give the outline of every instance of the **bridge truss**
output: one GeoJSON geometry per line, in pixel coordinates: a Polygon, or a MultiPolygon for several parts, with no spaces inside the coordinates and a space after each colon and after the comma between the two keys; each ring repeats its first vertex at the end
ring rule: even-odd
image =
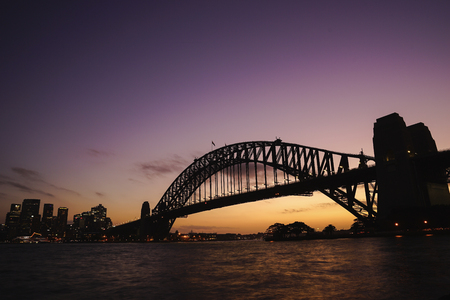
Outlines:
{"type": "Polygon", "coordinates": [[[368,161],[374,161],[373,157],[365,156],[362,152],[358,154],[347,154],[282,142],[279,138],[275,141],[256,141],[233,144],[212,151],[197,159],[178,176],[166,191],[159,202],[152,211],[153,223],[165,220],[164,231],[168,229],[168,233],[176,218],[189,214],[220,207],[281,196],[296,195],[310,196],[315,190],[323,193],[361,220],[372,220],[376,214],[376,205],[377,191],[375,166],[368,166],[368,161]],[[359,201],[356,197],[365,199],[359,201]]]}

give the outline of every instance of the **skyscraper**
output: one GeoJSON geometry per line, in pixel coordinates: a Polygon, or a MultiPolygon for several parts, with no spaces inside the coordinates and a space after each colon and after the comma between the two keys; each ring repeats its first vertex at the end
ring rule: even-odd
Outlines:
{"type": "Polygon", "coordinates": [[[65,230],[66,230],[68,214],[68,208],[66,207],[59,207],[58,210],[58,214],[56,220],[56,230],[55,230],[57,237],[61,238],[64,237],[65,230]]]}
{"type": "Polygon", "coordinates": [[[40,232],[40,214],[39,216],[40,199],[24,199],[22,205],[22,209],[20,217],[20,224],[19,235],[30,235],[34,232],[40,232]]]}
{"type": "Polygon", "coordinates": [[[20,224],[20,222],[21,204],[11,204],[10,212],[7,213],[6,217],[5,222],[7,233],[7,238],[9,239],[13,238],[17,236],[20,224]]]}
{"type": "Polygon", "coordinates": [[[41,224],[41,233],[43,236],[47,236],[51,234],[53,224],[53,204],[45,203],[47,204],[44,204],[42,219],[41,224]]]}

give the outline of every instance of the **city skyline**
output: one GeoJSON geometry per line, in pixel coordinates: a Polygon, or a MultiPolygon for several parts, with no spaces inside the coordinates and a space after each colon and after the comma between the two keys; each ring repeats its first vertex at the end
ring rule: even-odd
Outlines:
{"type": "MultiPolygon", "coordinates": [[[[439,150],[450,149],[448,112],[450,108],[450,21],[447,16],[450,3],[442,1],[383,1],[371,2],[349,1],[292,1],[274,2],[270,1],[164,2],[89,2],[65,3],[48,1],[44,2],[2,3],[1,13],[4,29],[1,34],[5,46],[0,49],[2,66],[0,135],[4,146],[0,148],[0,224],[12,205],[30,197],[77,213],[102,202],[116,225],[139,217],[142,203],[148,201],[152,210],[174,179],[198,157],[225,145],[254,140],[272,141],[279,137],[286,142],[340,152],[373,154],[373,127],[377,118],[396,112],[410,125],[422,122],[429,128],[439,150]]],[[[245,234],[263,231],[272,224],[300,221],[320,230],[331,223],[339,229],[350,227],[355,217],[319,192],[310,197],[286,197],[238,205],[192,215],[185,219],[177,219],[172,230],[221,233],[234,232],[245,234]]]]}

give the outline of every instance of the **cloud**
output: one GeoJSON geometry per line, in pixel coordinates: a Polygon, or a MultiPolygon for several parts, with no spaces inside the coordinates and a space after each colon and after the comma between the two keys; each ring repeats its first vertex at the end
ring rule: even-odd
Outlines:
{"type": "Polygon", "coordinates": [[[31,170],[26,169],[18,167],[12,167],[11,170],[22,177],[28,179],[38,181],[42,181],[41,176],[38,172],[31,170]]]}
{"type": "Polygon", "coordinates": [[[75,191],[68,189],[56,186],[52,184],[46,183],[50,186],[56,189],[72,194],[77,196],[81,196],[81,194],[75,191]]]}
{"type": "Polygon", "coordinates": [[[99,192],[96,192],[95,194],[100,197],[104,197],[104,194],[99,192]]]}
{"type": "Polygon", "coordinates": [[[143,182],[132,178],[128,178],[128,180],[134,183],[143,184],[145,184],[143,182]]]}
{"type": "MultiPolygon", "coordinates": [[[[24,179],[43,183],[55,189],[63,191],[74,195],[81,196],[79,193],[72,190],[60,187],[59,187],[44,180],[42,176],[39,172],[19,167],[12,167],[11,170],[22,178],[24,179]]],[[[23,186],[25,187],[26,186],[16,182],[11,181],[13,182],[12,183],[23,186]]],[[[41,191],[31,188],[30,189],[37,191],[41,191]]],[[[46,193],[53,196],[51,197],[55,197],[52,194],[46,193]]]]}
{"type": "Polygon", "coordinates": [[[139,163],[138,166],[139,171],[143,173],[147,178],[152,178],[154,177],[176,172],[181,172],[187,166],[188,162],[181,157],[177,155],[173,155],[172,157],[167,159],[161,160],[157,160],[146,163],[139,163]]]}
{"type": "Polygon", "coordinates": [[[113,155],[112,153],[105,151],[98,150],[94,149],[87,149],[88,156],[89,155],[95,157],[104,157],[113,155]]]}
{"type": "Polygon", "coordinates": [[[17,182],[9,180],[4,180],[5,176],[1,176],[0,185],[8,185],[13,187],[24,192],[32,193],[36,193],[44,195],[50,197],[55,197],[53,194],[45,192],[41,190],[33,188],[17,182]]]}
{"type": "Polygon", "coordinates": [[[319,203],[315,205],[315,207],[322,208],[327,208],[331,206],[334,206],[339,205],[335,202],[331,203],[319,203]]]}
{"type": "Polygon", "coordinates": [[[305,212],[311,210],[311,208],[302,208],[298,209],[286,209],[281,213],[286,214],[294,213],[305,212]]]}
{"type": "Polygon", "coordinates": [[[336,203],[320,203],[313,205],[313,207],[308,208],[290,209],[286,209],[281,213],[285,214],[296,213],[309,211],[315,209],[323,209],[330,208],[328,207],[339,205],[336,203]]]}

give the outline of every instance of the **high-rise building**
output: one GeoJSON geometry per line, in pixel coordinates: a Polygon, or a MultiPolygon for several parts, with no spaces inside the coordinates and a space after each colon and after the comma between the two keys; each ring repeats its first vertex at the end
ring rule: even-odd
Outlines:
{"type": "Polygon", "coordinates": [[[93,216],[91,228],[92,228],[92,231],[98,232],[104,230],[108,228],[108,219],[110,219],[106,217],[107,213],[107,209],[101,204],[98,204],[100,205],[91,208],[91,215],[93,216]]]}
{"type": "Polygon", "coordinates": [[[11,204],[10,213],[12,213],[20,215],[21,209],[21,204],[11,204]]]}
{"type": "Polygon", "coordinates": [[[95,217],[99,219],[106,218],[107,213],[107,209],[101,204],[98,204],[100,205],[91,208],[91,212],[95,217]]]}
{"type": "Polygon", "coordinates": [[[44,236],[48,236],[51,234],[53,225],[53,204],[45,203],[47,204],[44,204],[42,217],[41,226],[41,234],[44,236]]]}
{"type": "Polygon", "coordinates": [[[7,233],[6,237],[9,239],[13,238],[17,236],[20,224],[20,222],[21,204],[11,204],[10,213],[9,211],[6,215],[5,224],[7,232],[7,233]]]}
{"type": "Polygon", "coordinates": [[[39,216],[40,199],[24,199],[22,204],[22,208],[20,218],[20,224],[19,235],[23,235],[25,236],[30,235],[34,232],[40,232],[40,214],[39,216]]]}
{"type": "Polygon", "coordinates": [[[99,206],[92,207],[90,211],[84,212],[83,213],[74,215],[73,220],[73,227],[74,237],[78,239],[97,239],[103,234],[104,230],[108,229],[113,226],[110,218],[106,216],[107,209],[101,204],[97,205],[99,206]]]}
{"type": "Polygon", "coordinates": [[[66,230],[68,215],[68,208],[66,207],[59,207],[58,210],[58,212],[56,220],[56,226],[55,230],[57,237],[61,238],[64,237],[65,230],[66,230]]]}

